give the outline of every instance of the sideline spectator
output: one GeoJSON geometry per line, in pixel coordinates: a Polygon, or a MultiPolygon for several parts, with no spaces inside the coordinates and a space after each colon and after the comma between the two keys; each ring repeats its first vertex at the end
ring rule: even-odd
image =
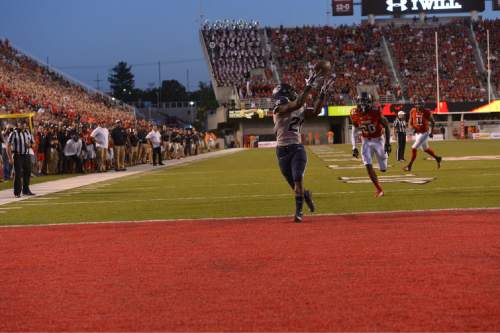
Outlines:
{"type": "Polygon", "coordinates": [[[41,126],[39,126],[35,139],[37,153],[36,155],[37,159],[37,163],[36,174],[39,175],[45,174],[44,167],[46,159],[45,157],[47,149],[47,130],[41,126]]]}
{"type": "Polygon", "coordinates": [[[66,143],[64,150],[64,171],[71,173],[75,172],[81,173],[82,171],[81,155],[82,151],[82,141],[76,133],[73,133],[70,138],[66,143]]]}
{"type": "Polygon", "coordinates": [[[159,165],[163,165],[161,154],[161,134],[158,130],[158,129],[157,125],[154,125],[152,130],[150,131],[146,137],[146,139],[150,141],[149,142],[152,148],[153,156],[153,166],[159,165]]]}
{"type": "Polygon", "coordinates": [[[116,124],[115,128],[111,132],[111,136],[113,144],[114,153],[115,161],[115,171],[126,171],[125,164],[125,158],[127,139],[127,135],[126,131],[122,127],[121,120],[116,120],[116,124]]]}
{"type": "Polygon", "coordinates": [[[129,165],[133,166],[138,164],[139,152],[139,139],[136,132],[135,128],[131,128],[133,129],[129,129],[129,139],[128,139],[130,143],[130,156],[129,165]]]}
{"type": "Polygon", "coordinates": [[[91,136],[95,141],[97,152],[98,172],[107,172],[106,165],[107,156],[109,145],[109,132],[107,128],[103,128],[100,124],[92,131],[91,136]]]}

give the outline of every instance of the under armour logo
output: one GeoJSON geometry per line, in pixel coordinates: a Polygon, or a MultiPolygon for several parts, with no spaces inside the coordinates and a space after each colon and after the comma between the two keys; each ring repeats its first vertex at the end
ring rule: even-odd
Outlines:
{"type": "Polygon", "coordinates": [[[401,2],[399,3],[394,3],[394,0],[386,0],[387,8],[388,11],[393,12],[395,7],[399,7],[401,10],[402,11],[406,11],[408,8],[406,4],[407,4],[407,0],[398,0],[401,2]]]}

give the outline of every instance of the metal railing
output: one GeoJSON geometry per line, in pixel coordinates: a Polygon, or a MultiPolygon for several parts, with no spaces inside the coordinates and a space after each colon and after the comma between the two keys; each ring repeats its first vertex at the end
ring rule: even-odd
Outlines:
{"type": "Polygon", "coordinates": [[[274,106],[273,99],[271,98],[253,98],[251,99],[241,99],[239,105],[236,105],[236,109],[244,110],[253,109],[272,109],[274,106]]]}

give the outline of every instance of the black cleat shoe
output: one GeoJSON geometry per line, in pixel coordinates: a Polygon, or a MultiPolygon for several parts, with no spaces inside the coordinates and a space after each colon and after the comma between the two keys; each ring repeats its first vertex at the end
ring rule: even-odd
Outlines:
{"type": "Polygon", "coordinates": [[[24,196],[33,196],[37,195],[35,194],[30,191],[30,192],[23,193],[24,196]]]}
{"type": "Polygon", "coordinates": [[[304,193],[304,198],[306,205],[307,205],[310,212],[314,212],[315,210],[315,206],[312,197],[312,192],[311,192],[307,190],[304,193]]]}
{"type": "Polygon", "coordinates": [[[294,218],[294,222],[297,223],[301,223],[303,220],[303,216],[302,212],[299,212],[295,214],[294,218]]]}
{"type": "Polygon", "coordinates": [[[436,159],[438,169],[440,169],[442,158],[441,156],[437,156],[436,159]]]}

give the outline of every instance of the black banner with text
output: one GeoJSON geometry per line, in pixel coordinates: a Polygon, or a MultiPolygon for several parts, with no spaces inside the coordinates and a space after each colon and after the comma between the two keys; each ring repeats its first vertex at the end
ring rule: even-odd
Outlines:
{"type": "MultiPolygon", "coordinates": [[[[485,0],[362,0],[362,15],[366,16],[371,14],[376,15],[397,15],[414,14],[422,12],[430,14],[451,13],[456,13],[476,11],[481,12],[485,11],[485,0]]],[[[498,4],[499,0],[492,0],[493,2],[498,4]]]]}

